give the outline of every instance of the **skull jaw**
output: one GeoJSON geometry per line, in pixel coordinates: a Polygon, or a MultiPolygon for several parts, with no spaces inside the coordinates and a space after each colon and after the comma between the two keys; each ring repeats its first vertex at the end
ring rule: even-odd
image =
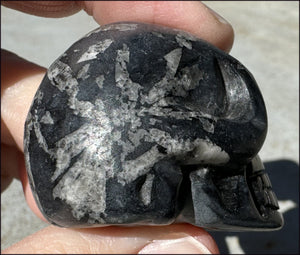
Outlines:
{"type": "Polygon", "coordinates": [[[182,221],[211,230],[242,231],[271,231],[280,229],[283,225],[283,218],[280,212],[277,211],[279,208],[276,197],[272,190],[272,187],[267,174],[265,173],[263,165],[257,155],[243,170],[243,174],[238,174],[224,177],[220,175],[212,169],[202,167],[197,170],[190,173],[189,177],[191,184],[191,195],[186,199],[186,203],[182,212],[177,219],[177,221],[182,221]]]}

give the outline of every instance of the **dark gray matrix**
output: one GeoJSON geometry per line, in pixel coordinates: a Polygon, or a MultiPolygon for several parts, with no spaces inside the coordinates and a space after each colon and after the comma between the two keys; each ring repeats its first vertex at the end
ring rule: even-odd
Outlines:
{"type": "Polygon", "coordinates": [[[129,225],[140,224],[150,225],[177,222],[185,222],[211,229],[236,230],[268,230],[281,228],[282,218],[278,211],[278,204],[267,175],[257,154],[265,139],[267,128],[267,116],[262,96],[253,77],[241,63],[208,43],[182,31],[148,24],[124,23],[115,23],[98,28],[75,43],[50,66],[36,94],[26,121],[24,149],[27,169],[31,187],[40,210],[51,223],[67,227],[81,227],[117,224],[129,225]]]}

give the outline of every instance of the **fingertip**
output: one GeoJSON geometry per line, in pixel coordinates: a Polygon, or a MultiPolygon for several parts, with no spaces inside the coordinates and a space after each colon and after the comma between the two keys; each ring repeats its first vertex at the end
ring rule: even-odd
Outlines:
{"type": "Polygon", "coordinates": [[[174,224],[176,225],[160,226],[122,227],[111,227],[80,229],[75,229],[59,228],[54,226],[50,226],[26,238],[4,251],[3,253],[35,253],[68,253],[72,254],[76,253],[87,254],[139,254],[152,253],[183,254],[194,253],[201,254],[218,253],[216,246],[212,246],[212,241],[204,237],[210,235],[201,228],[194,227],[188,224],[174,224]]]}
{"type": "Polygon", "coordinates": [[[232,47],[234,36],[233,28],[228,22],[205,5],[198,1],[149,1],[145,2],[133,1],[83,1],[83,7],[86,12],[94,17],[95,20],[101,25],[117,22],[125,21],[129,21],[149,23],[158,24],[183,30],[191,33],[198,37],[203,39],[211,43],[221,49],[228,52],[232,47]]]}
{"type": "Polygon", "coordinates": [[[218,25],[221,29],[220,30],[221,33],[216,33],[214,34],[215,38],[215,45],[219,48],[226,52],[230,52],[234,42],[234,30],[231,24],[224,18],[222,16],[206,5],[202,3],[204,9],[205,8],[211,15],[211,17],[215,19],[218,25]]]}
{"type": "Polygon", "coordinates": [[[1,4],[6,7],[19,11],[33,15],[44,17],[55,18],[57,18],[69,16],[76,13],[82,9],[81,5],[81,1],[1,1],[1,4]]]}
{"type": "Polygon", "coordinates": [[[10,52],[1,49],[1,113],[3,121],[9,131],[9,135],[4,139],[13,139],[19,149],[23,152],[23,146],[24,124],[33,98],[45,74],[46,69],[28,61],[10,52]]]}
{"type": "Polygon", "coordinates": [[[217,245],[215,241],[211,235],[204,229],[187,223],[182,223],[184,224],[176,224],[173,226],[183,227],[181,228],[186,229],[186,233],[194,238],[199,242],[205,246],[212,254],[219,254],[219,250],[217,245]]]}

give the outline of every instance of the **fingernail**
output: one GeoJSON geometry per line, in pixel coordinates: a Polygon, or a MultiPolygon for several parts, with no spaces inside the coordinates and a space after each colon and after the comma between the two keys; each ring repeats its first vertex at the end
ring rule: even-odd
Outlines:
{"type": "Polygon", "coordinates": [[[230,23],[226,20],[216,12],[212,9],[206,5],[205,5],[207,8],[218,21],[224,24],[228,24],[230,23]]]}
{"type": "Polygon", "coordinates": [[[211,254],[211,252],[201,243],[194,238],[190,236],[184,238],[165,240],[155,240],[150,243],[151,244],[146,245],[143,249],[138,252],[138,254],[211,254]]]}

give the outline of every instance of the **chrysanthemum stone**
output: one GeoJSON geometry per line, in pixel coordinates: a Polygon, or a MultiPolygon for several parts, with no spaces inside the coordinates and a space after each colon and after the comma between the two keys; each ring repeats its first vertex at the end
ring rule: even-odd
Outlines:
{"type": "Polygon", "coordinates": [[[276,229],[282,225],[282,217],[277,211],[278,205],[269,180],[257,155],[265,139],[267,128],[267,118],[263,99],[254,79],[244,66],[232,57],[206,42],[182,31],[154,25],[137,23],[116,23],[97,28],[75,43],[50,66],[35,96],[26,121],[24,149],[29,181],[38,206],[47,220],[56,225],[68,227],[82,227],[108,225],[165,224],[184,221],[204,228],[243,230],[276,229]]]}

